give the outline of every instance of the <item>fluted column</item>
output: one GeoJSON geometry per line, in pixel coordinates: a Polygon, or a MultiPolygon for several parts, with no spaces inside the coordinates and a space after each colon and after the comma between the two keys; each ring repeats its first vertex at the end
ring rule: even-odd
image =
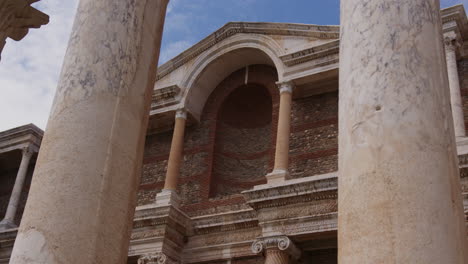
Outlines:
{"type": "Polygon", "coordinates": [[[439,5],[439,0],[390,1],[386,0],[341,0],[341,18],[339,119],[338,262],[347,264],[362,263],[468,263],[467,244],[456,150],[445,61],[439,5]]]}
{"type": "Polygon", "coordinates": [[[177,110],[175,117],[175,121],[170,153],[169,155],[168,166],[166,174],[164,189],[169,190],[177,190],[177,183],[180,171],[183,149],[184,134],[187,116],[186,110],[177,110]]]}
{"type": "Polygon", "coordinates": [[[455,33],[451,32],[444,35],[445,51],[447,68],[449,88],[450,88],[450,96],[452,113],[454,126],[455,136],[458,137],[464,137],[466,134],[464,119],[463,107],[460,88],[460,84],[457,65],[456,54],[456,49],[459,44],[456,37],[455,33]]]}
{"type": "Polygon", "coordinates": [[[131,229],[142,162],[144,144],[153,89],[156,77],[156,70],[166,9],[168,0],[81,0],[78,7],[57,90],[38,158],[26,207],[11,256],[11,264],[33,263],[62,264],[69,263],[126,263],[131,229]]]}
{"type": "Polygon", "coordinates": [[[252,247],[252,252],[255,254],[259,254],[263,252],[265,256],[265,264],[283,264],[294,263],[295,260],[299,259],[301,252],[287,236],[279,235],[281,236],[275,236],[260,238],[253,242],[252,247]]]}
{"type": "Polygon", "coordinates": [[[293,88],[294,86],[292,82],[282,82],[278,84],[280,95],[280,99],[279,112],[277,133],[274,168],[273,172],[267,175],[267,179],[269,183],[281,182],[288,178],[289,174],[289,150],[290,128],[292,97],[293,88]]]}
{"type": "Polygon", "coordinates": [[[0,230],[5,229],[17,227],[15,223],[15,218],[17,211],[22,192],[23,186],[26,178],[27,172],[29,166],[30,160],[34,152],[28,147],[23,149],[22,150],[22,157],[19,169],[17,174],[12,192],[10,198],[7,209],[4,219],[0,223],[0,230]]]}

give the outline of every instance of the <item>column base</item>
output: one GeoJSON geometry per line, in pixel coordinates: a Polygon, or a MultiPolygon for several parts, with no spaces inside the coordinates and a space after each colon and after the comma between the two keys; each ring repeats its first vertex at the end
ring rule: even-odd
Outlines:
{"type": "Polygon", "coordinates": [[[0,230],[5,230],[9,229],[18,228],[18,227],[14,222],[9,220],[3,219],[0,223],[0,230]]]}
{"type": "Polygon", "coordinates": [[[156,202],[155,202],[157,206],[167,206],[171,205],[177,208],[179,208],[180,203],[180,199],[175,190],[172,190],[164,189],[156,195],[156,202]]]}
{"type": "Polygon", "coordinates": [[[272,184],[281,183],[289,179],[289,173],[287,170],[281,169],[276,169],[266,175],[267,180],[267,184],[272,184]]]}

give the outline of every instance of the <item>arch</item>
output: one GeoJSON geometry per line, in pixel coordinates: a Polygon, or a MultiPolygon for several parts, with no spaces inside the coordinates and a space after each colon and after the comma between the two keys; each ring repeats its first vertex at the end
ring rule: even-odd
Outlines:
{"type": "Polygon", "coordinates": [[[282,55],[282,48],[270,37],[261,35],[243,34],[238,34],[217,44],[211,49],[198,57],[194,62],[188,73],[181,83],[181,86],[186,88],[182,95],[182,104],[198,121],[202,111],[208,97],[218,84],[226,77],[237,70],[249,65],[260,64],[270,65],[276,69],[279,81],[281,81],[284,71],[284,65],[279,57],[282,55]]]}

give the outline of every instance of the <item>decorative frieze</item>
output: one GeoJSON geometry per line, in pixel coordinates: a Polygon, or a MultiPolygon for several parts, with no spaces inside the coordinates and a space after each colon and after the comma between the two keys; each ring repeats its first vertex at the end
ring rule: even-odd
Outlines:
{"type": "Polygon", "coordinates": [[[142,256],[138,259],[138,264],[166,264],[167,262],[167,257],[165,254],[161,253],[157,253],[153,254],[149,254],[142,256]]]}
{"type": "Polygon", "coordinates": [[[170,86],[164,87],[157,89],[153,91],[151,110],[172,105],[179,103],[179,97],[181,89],[178,85],[172,85],[170,86]]]}

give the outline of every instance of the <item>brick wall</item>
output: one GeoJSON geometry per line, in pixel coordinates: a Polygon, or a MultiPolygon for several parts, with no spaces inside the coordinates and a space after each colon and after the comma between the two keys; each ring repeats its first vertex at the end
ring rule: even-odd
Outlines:
{"type": "Polygon", "coordinates": [[[261,86],[253,85],[249,85],[240,87],[230,94],[224,101],[218,113],[215,140],[213,164],[210,186],[210,197],[217,197],[217,198],[239,193],[244,190],[249,189],[258,184],[265,183],[265,176],[270,169],[271,151],[273,147],[271,133],[272,135],[271,119],[272,121],[272,102],[268,90],[261,86]]]}
{"type": "MultiPolygon", "coordinates": [[[[183,163],[177,191],[182,199],[183,209],[190,215],[203,215],[247,208],[240,192],[257,184],[266,183],[265,175],[273,168],[279,101],[279,94],[276,84],[277,78],[275,68],[257,65],[249,67],[249,84],[252,89],[262,89],[268,96],[268,100],[262,100],[262,96],[240,91],[245,85],[245,69],[234,72],[218,85],[207,100],[199,123],[186,128],[184,140],[183,163]],[[243,108],[236,104],[240,100],[247,106],[257,107],[258,116],[244,113],[243,108]],[[248,102],[248,98],[253,98],[262,108],[248,102]],[[229,100],[230,95],[237,96],[237,100],[229,100]]],[[[290,152],[291,176],[296,178],[337,171],[337,146],[338,92],[332,92],[294,100],[292,107],[291,145],[290,152]]],[[[163,187],[172,134],[172,130],[148,136],[145,151],[144,164],[138,201],[140,205],[154,202],[155,196],[163,187]]]]}
{"type": "Polygon", "coordinates": [[[293,101],[292,110],[292,114],[290,146],[290,169],[291,177],[298,178],[337,171],[338,127],[338,92],[332,92],[311,96],[293,101]]]}

